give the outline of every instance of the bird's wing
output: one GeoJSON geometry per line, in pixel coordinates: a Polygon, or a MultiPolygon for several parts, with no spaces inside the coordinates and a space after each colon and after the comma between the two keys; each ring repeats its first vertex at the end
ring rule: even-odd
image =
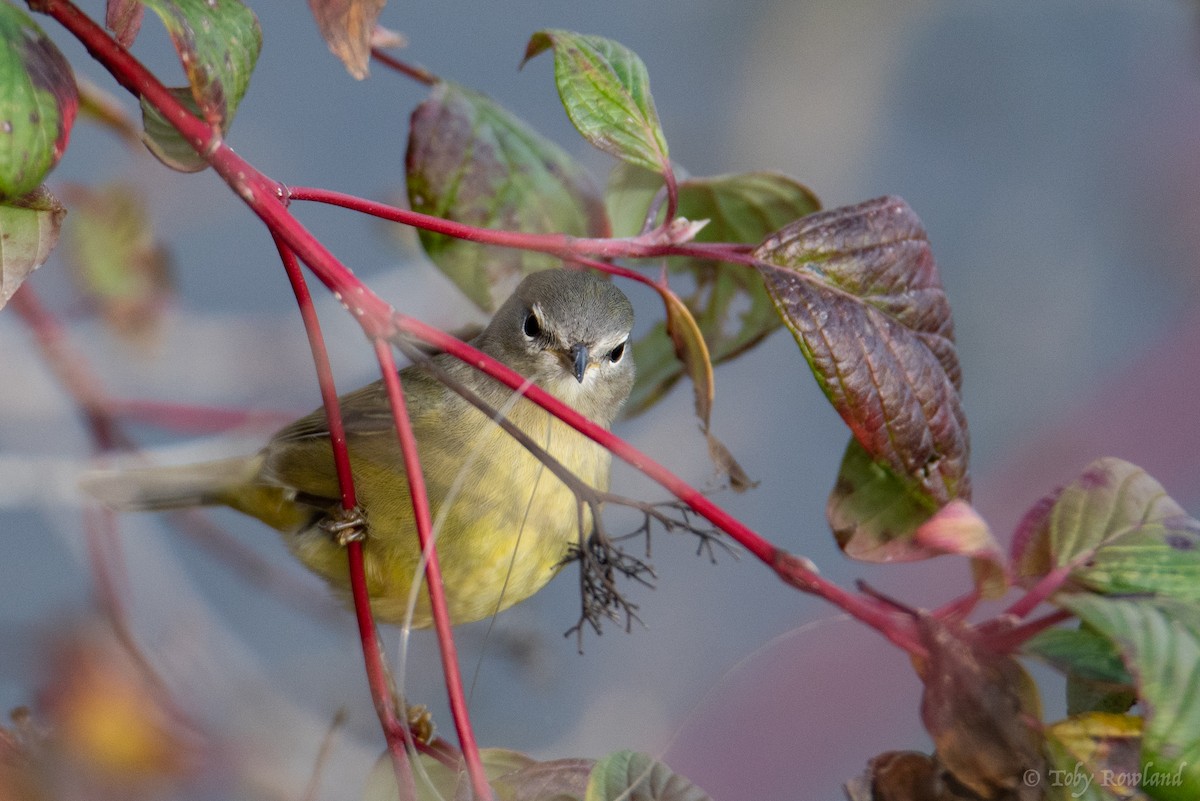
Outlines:
{"type": "MultiPolygon", "coordinates": [[[[284,486],[310,497],[313,501],[334,500],[341,496],[333,460],[325,409],[322,407],[288,425],[276,433],[264,449],[265,461],[262,475],[270,483],[284,486]]],[[[339,404],[353,463],[385,464],[401,478],[403,474],[403,463],[396,437],[396,429],[386,389],[381,380],[339,397],[339,404]]],[[[437,426],[442,418],[448,392],[437,380],[419,368],[410,367],[400,372],[407,405],[414,429],[419,431],[431,425],[437,426]]]]}

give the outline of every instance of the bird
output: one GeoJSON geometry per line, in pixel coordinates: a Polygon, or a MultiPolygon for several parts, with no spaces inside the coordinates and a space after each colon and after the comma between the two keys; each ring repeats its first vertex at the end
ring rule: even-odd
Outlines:
{"type": "MultiPolygon", "coordinates": [[[[533,595],[552,579],[592,527],[591,507],[489,415],[435,377],[440,372],[473,392],[588,486],[602,492],[609,487],[611,453],[510,388],[447,353],[399,371],[427,491],[450,620],[455,625],[489,617],[533,595]]],[[[280,531],[291,553],[348,601],[349,561],[329,525],[343,510],[324,408],[320,408],[277,431],[257,453],[190,465],[95,471],[81,479],[82,490],[119,512],[221,505],[240,511],[280,531]]],[[[634,321],[633,305],[617,287],[593,272],[556,268],[527,274],[471,345],[511,368],[605,429],[610,428],[632,389],[635,373],[629,340],[634,321]]],[[[386,389],[382,379],[339,397],[356,497],[365,520],[364,567],[373,614],[381,621],[422,628],[432,625],[432,612],[423,586],[410,604],[414,581],[425,583],[407,478],[386,389]]]]}

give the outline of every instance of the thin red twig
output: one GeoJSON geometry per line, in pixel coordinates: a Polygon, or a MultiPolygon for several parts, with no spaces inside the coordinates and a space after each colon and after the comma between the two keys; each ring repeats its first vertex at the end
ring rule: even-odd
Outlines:
{"type": "Polygon", "coordinates": [[[1020,618],[1026,617],[1051,596],[1069,579],[1071,572],[1078,566],[1072,563],[1054,569],[1048,572],[1021,597],[1005,610],[1004,614],[1020,618]]]}
{"type": "MultiPolygon", "coordinates": [[[[403,798],[416,799],[415,781],[408,756],[407,741],[412,739],[405,726],[401,725],[383,657],[370,607],[362,561],[361,547],[347,550],[354,599],[368,676],[376,679],[370,684],[392,761],[394,774],[403,798]]],[[[294,253],[276,234],[272,236],[297,300],[315,365],[329,432],[332,452],[344,510],[351,512],[358,506],[344,426],[332,371],[319,322],[303,273],[294,253]]]]}
{"type": "Polygon", "coordinates": [[[1001,653],[1005,653],[1015,650],[1038,633],[1075,617],[1074,613],[1064,609],[1058,609],[1039,618],[1034,619],[1005,631],[989,635],[987,641],[990,647],[1001,653]]]}
{"type": "Polygon", "coordinates": [[[372,58],[399,73],[427,86],[431,86],[439,82],[440,78],[426,68],[411,64],[395,57],[380,48],[371,48],[371,54],[372,58]]]}
{"type": "Polygon", "coordinates": [[[288,199],[315,202],[338,206],[379,218],[482,244],[551,254],[566,260],[576,260],[581,257],[610,258],[655,258],[667,256],[687,256],[750,265],[756,262],[746,246],[722,243],[677,242],[672,227],[660,227],[634,237],[614,238],[575,237],[557,233],[532,233],[479,227],[332,190],[309,187],[287,187],[288,199]]]}
{"type": "Polygon", "coordinates": [[[355,540],[347,543],[351,590],[364,658],[364,665],[371,696],[388,744],[401,799],[416,799],[415,782],[404,744],[410,733],[397,714],[391,682],[384,658],[381,644],[371,610],[364,565],[362,541],[355,540]]]}
{"type": "Polygon", "coordinates": [[[400,445],[414,513],[414,519],[425,565],[425,578],[442,660],[443,673],[452,715],[475,798],[484,801],[492,797],[469,718],[456,647],[453,636],[433,534],[432,521],[426,488],[401,382],[389,343],[376,339],[375,349],[389,399],[400,445]]]}
{"type": "Polygon", "coordinates": [[[678,209],[678,186],[676,176],[670,164],[668,164],[666,170],[663,174],[666,192],[666,208],[665,225],[669,225],[676,217],[678,209]]]}
{"type": "Polygon", "coordinates": [[[305,278],[294,253],[274,232],[273,238],[297,300],[315,366],[328,428],[336,473],[342,495],[342,507],[351,512],[358,505],[351,468],[344,425],[340,409],[340,403],[320,325],[305,278]]]}

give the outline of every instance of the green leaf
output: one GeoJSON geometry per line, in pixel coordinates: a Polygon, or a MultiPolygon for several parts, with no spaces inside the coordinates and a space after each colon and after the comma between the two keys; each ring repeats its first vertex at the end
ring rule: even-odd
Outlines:
{"type": "MultiPolygon", "coordinates": [[[[861,449],[880,469],[864,471],[855,452],[849,452],[829,503],[829,520],[842,544],[865,539],[854,551],[886,557],[905,550],[904,542],[922,520],[918,509],[925,505],[930,513],[956,498],[969,499],[969,435],[960,397],[961,374],[954,345],[952,316],[924,230],[913,210],[900,198],[887,197],[808,216],[771,235],[755,251],[759,268],[780,315],[793,334],[823,391],[850,429],[861,449]],[[885,510],[887,528],[880,526],[876,504],[885,510]],[[870,502],[857,495],[870,490],[870,502]]],[[[914,549],[906,558],[921,558],[922,549],[914,549]]]]}
{"type": "Polygon", "coordinates": [[[66,188],[64,197],[74,211],[65,229],[64,247],[75,282],[91,307],[97,308],[107,323],[118,335],[135,340],[144,340],[156,333],[172,287],[167,251],[155,238],[142,198],[134,187],[122,183],[93,188],[72,186],[66,188]]]}
{"type": "Polygon", "coordinates": [[[1083,593],[1058,596],[1058,602],[1114,643],[1135,680],[1146,719],[1141,752],[1142,788],[1150,797],[1164,801],[1193,801],[1200,796],[1200,690],[1200,606],[1168,598],[1112,598],[1083,593]]]}
{"type": "Polygon", "coordinates": [[[648,755],[631,751],[620,751],[603,758],[597,762],[590,775],[585,801],[711,801],[709,796],[685,778],[675,773],[665,764],[648,755]]]}
{"type": "Polygon", "coordinates": [[[891,468],[874,460],[856,439],[851,439],[844,455],[835,485],[827,503],[826,514],[838,544],[848,556],[864,561],[879,562],[911,561],[929,558],[933,553],[915,541],[914,534],[921,524],[937,511],[937,507],[916,481],[897,475],[891,468]]]}
{"type": "MultiPolygon", "coordinates": [[[[644,228],[650,207],[655,197],[665,186],[662,174],[625,162],[619,162],[610,172],[604,195],[605,203],[614,236],[625,237],[638,235],[644,228]]],[[[653,223],[661,222],[664,210],[660,207],[653,223]]]]}
{"type": "Polygon", "coordinates": [[[635,53],[615,42],[601,37],[584,35],[563,30],[543,30],[534,34],[529,41],[522,64],[544,51],[553,47],[556,84],[561,101],[573,125],[594,146],[622,160],[664,175],[671,171],[667,145],[649,88],[649,78],[644,65],[635,53]]]}
{"type": "Polygon", "coordinates": [[[1147,592],[1200,602],[1200,523],[1185,512],[1155,480],[1135,465],[1111,457],[1094,461],[1076,480],[1045,497],[1028,512],[1014,535],[1012,559],[1017,576],[1028,586],[1056,568],[1067,572],[1071,583],[1104,594],[1147,592]]]}
{"type": "Polygon", "coordinates": [[[1045,777],[1046,797],[1055,801],[1137,801],[1144,798],[1128,780],[1140,773],[1139,754],[1142,732],[1142,720],[1134,716],[1095,712],[1070,718],[1046,727],[1045,734],[1050,767],[1045,777]]]}
{"type": "Polygon", "coordinates": [[[76,84],[68,62],[28,15],[9,2],[0,2],[0,201],[24,197],[37,189],[65,152],[78,105],[76,84]]]}
{"type": "MultiPolygon", "coordinates": [[[[771,173],[750,173],[684,180],[679,185],[679,214],[690,220],[709,220],[694,241],[717,243],[754,244],[786,224],[819,209],[819,202],[807,188],[788,177],[771,173]]],[[[690,275],[693,289],[683,297],[706,341],[713,365],[721,364],[752,348],[782,324],[760,275],[745,266],[709,260],[676,258],[668,261],[672,273],[690,275]]],[[[685,374],[685,366],[677,360],[653,358],[662,353],[666,328],[655,326],[634,345],[639,373],[625,413],[630,417],[648,409],[685,374]]],[[[621,225],[630,225],[634,219],[644,220],[652,194],[644,177],[649,176],[661,186],[661,179],[640,168],[617,169],[609,188],[609,208],[636,209],[622,212],[621,225]]]]}
{"type": "MultiPolygon", "coordinates": [[[[539,762],[521,753],[504,749],[486,748],[480,750],[480,757],[489,783],[495,792],[495,798],[505,801],[582,801],[595,760],[573,758],[539,762]]],[[[465,797],[462,789],[469,786],[469,780],[464,771],[450,768],[427,754],[420,754],[416,758],[420,770],[415,770],[418,801],[441,801],[465,797]]],[[[395,801],[398,796],[392,762],[385,753],[377,762],[368,778],[363,795],[364,801],[395,801]]]]}
{"type": "MultiPolygon", "coordinates": [[[[197,116],[224,133],[228,131],[237,107],[246,91],[262,45],[262,34],[255,14],[236,0],[141,0],[161,18],[172,40],[189,81],[189,86],[171,90],[197,116]]],[[[185,172],[196,172],[208,165],[164,118],[142,98],[142,109],[148,149],[167,166],[185,172]]]]}
{"type": "MultiPolygon", "coordinates": [[[[143,98],[141,104],[143,135],[142,139],[147,149],[164,165],[179,172],[192,173],[202,171],[208,167],[208,163],[161,113],[143,98]]],[[[168,90],[177,100],[197,117],[200,112],[191,91],[188,87],[176,87],[168,90]]]]}
{"type": "Polygon", "coordinates": [[[57,242],[63,218],[67,210],[43,187],[11,203],[0,204],[0,309],[4,306],[31,272],[45,262],[57,242]]]}
{"type": "Polygon", "coordinates": [[[1132,679],[1124,665],[1117,650],[1109,640],[1090,627],[1084,625],[1077,629],[1056,628],[1044,631],[1023,645],[1024,652],[1044,660],[1067,676],[1068,714],[1097,711],[1123,713],[1129,709],[1136,700],[1132,679]]]}
{"type": "MultiPolygon", "coordinates": [[[[487,97],[450,83],[439,83],[413,114],[406,161],[408,198],[414,210],[477,226],[537,233],[562,233],[575,236],[606,236],[609,230],[603,204],[589,177],[566,153],[487,97]]],[[[492,311],[509,295],[524,275],[562,263],[554,256],[521,250],[490,247],[421,230],[421,243],[434,262],[471,300],[485,310],[492,311]]]]}
{"type": "Polygon", "coordinates": [[[1132,679],[1124,666],[1118,652],[1110,640],[1091,627],[1084,626],[1078,629],[1055,628],[1044,631],[1027,641],[1023,646],[1024,652],[1042,659],[1065,674],[1075,674],[1092,680],[1118,684],[1132,684],[1132,679]]]}

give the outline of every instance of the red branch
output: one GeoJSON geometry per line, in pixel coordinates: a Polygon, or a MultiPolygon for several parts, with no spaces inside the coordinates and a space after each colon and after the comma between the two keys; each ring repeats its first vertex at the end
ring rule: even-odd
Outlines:
{"type": "MultiPolygon", "coordinates": [[[[411,738],[406,727],[401,725],[373,619],[371,615],[360,542],[356,548],[347,548],[352,591],[368,680],[378,715],[386,740],[401,798],[416,798],[416,788],[406,745],[411,738]]],[[[319,322],[302,270],[294,254],[278,237],[274,236],[276,246],[297,300],[312,354],[326,416],[335,468],[342,496],[342,508],[348,512],[355,510],[357,501],[344,426],[332,371],[319,322]]]]}
{"type": "Polygon", "coordinates": [[[358,505],[351,469],[345,430],[331,366],[318,319],[307,284],[295,255],[276,235],[272,235],[297,300],[316,370],[330,437],[335,469],[342,495],[342,507],[351,512],[358,505]]]}
{"type": "Polygon", "coordinates": [[[496,246],[550,254],[566,260],[575,260],[581,257],[612,258],[657,258],[669,256],[684,256],[743,264],[749,266],[757,263],[748,246],[725,243],[700,243],[679,241],[680,234],[669,226],[656,228],[639,236],[622,238],[597,238],[575,237],[558,233],[532,233],[479,227],[332,190],[308,187],[288,187],[288,199],[325,203],[467,241],[496,246]]]}
{"type": "Polygon", "coordinates": [[[372,58],[399,73],[427,86],[432,86],[441,80],[437,76],[425,68],[410,64],[393,56],[380,48],[376,47],[371,49],[372,58]]]}
{"type": "Polygon", "coordinates": [[[492,797],[469,719],[463,683],[446,603],[445,590],[441,575],[432,529],[432,521],[426,488],[401,382],[389,344],[376,339],[375,349],[389,399],[398,436],[413,505],[414,519],[425,565],[425,577],[441,654],[443,673],[452,715],[476,798],[482,801],[492,797]]]}

